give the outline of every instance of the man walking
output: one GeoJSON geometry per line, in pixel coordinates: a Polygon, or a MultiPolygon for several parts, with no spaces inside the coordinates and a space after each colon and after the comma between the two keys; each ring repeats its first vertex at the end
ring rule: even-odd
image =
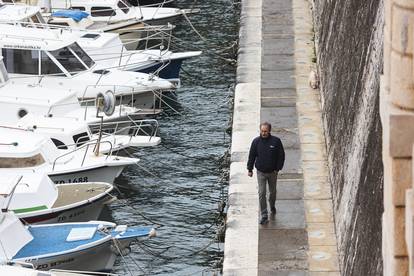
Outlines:
{"type": "Polygon", "coordinates": [[[285,152],[281,140],[277,137],[271,135],[271,123],[265,122],[260,124],[260,136],[255,138],[252,142],[250,149],[247,167],[249,177],[253,177],[253,165],[257,170],[257,176],[259,197],[259,201],[261,216],[260,224],[264,224],[268,222],[268,214],[266,198],[267,191],[266,184],[269,186],[269,203],[272,215],[276,213],[275,203],[276,199],[276,190],[277,174],[283,167],[285,159],[285,152]]]}

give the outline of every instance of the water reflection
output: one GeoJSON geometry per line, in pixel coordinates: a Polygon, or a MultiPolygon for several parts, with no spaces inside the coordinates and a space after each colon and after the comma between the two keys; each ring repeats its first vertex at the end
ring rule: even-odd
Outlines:
{"type": "Polygon", "coordinates": [[[226,167],[222,165],[222,158],[229,146],[229,137],[225,132],[228,126],[230,115],[231,88],[235,81],[235,67],[229,60],[234,57],[234,51],[231,47],[238,36],[238,12],[232,6],[232,0],[200,1],[180,0],[176,5],[182,8],[201,8],[201,13],[190,17],[195,27],[206,40],[202,40],[195,34],[184,20],[175,28],[174,35],[187,42],[177,43],[173,47],[184,47],[189,50],[202,49],[206,52],[200,57],[187,61],[183,68],[186,73],[182,74],[182,86],[169,103],[173,109],[161,115],[159,119],[162,144],[158,147],[142,149],[133,154],[141,159],[139,166],[130,167],[116,180],[119,187],[119,200],[111,204],[108,214],[118,223],[156,225],[158,236],[154,239],[138,243],[133,245],[131,254],[118,262],[115,267],[115,272],[124,275],[131,273],[135,275],[210,275],[222,257],[222,245],[216,242],[216,233],[219,214],[218,209],[219,202],[227,195],[225,173],[226,167]]]}

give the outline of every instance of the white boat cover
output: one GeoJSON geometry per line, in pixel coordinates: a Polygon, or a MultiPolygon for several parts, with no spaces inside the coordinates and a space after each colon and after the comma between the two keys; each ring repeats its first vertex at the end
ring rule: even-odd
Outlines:
{"type": "Polygon", "coordinates": [[[0,262],[5,262],[12,259],[18,251],[33,239],[33,237],[27,229],[23,225],[17,217],[13,213],[7,212],[9,213],[0,213],[0,262]]]}

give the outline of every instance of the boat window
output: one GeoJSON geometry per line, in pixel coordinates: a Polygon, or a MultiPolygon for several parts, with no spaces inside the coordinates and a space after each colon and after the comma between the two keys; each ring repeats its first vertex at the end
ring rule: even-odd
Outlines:
{"type": "Polygon", "coordinates": [[[43,51],[41,53],[41,74],[44,75],[49,75],[64,76],[64,74],[61,69],[57,66],[53,60],[51,60],[49,56],[43,51]]]}
{"type": "Polygon", "coordinates": [[[128,7],[124,2],[120,1],[119,0],[118,4],[117,4],[120,9],[126,14],[129,12],[129,8],[128,7]]]}
{"type": "Polygon", "coordinates": [[[114,10],[110,7],[92,7],[91,10],[91,16],[94,17],[100,17],[115,16],[116,14],[114,10]]]}
{"type": "Polygon", "coordinates": [[[49,52],[71,75],[74,75],[87,69],[73,53],[68,47],[64,47],[64,48],[49,52]]]}
{"type": "Polygon", "coordinates": [[[92,33],[88,33],[84,35],[83,34],[82,38],[93,39],[97,39],[101,36],[98,34],[92,33]]]}
{"type": "Polygon", "coordinates": [[[84,144],[90,140],[88,133],[84,132],[73,136],[73,139],[77,146],[78,147],[84,144]]]}
{"type": "Polygon", "coordinates": [[[79,6],[75,6],[71,7],[72,10],[76,10],[85,11],[85,7],[79,6]]]}
{"type": "Polygon", "coordinates": [[[10,157],[0,157],[0,168],[22,168],[38,166],[44,163],[45,163],[45,161],[40,153],[39,154],[29,157],[18,158],[10,157]]]}
{"type": "Polygon", "coordinates": [[[40,23],[37,17],[35,16],[37,15],[32,15],[34,16],[30,17],[30,21],[33,23],[40,23]]]}
{"type": "Polygon", "coordinates": [[[60,22],[50,21],[48,24],[60,26],[68,26],[70,25],[66,22],[60,22]]]}
{"type": "Polygon", "coordinates": [[[44,24],[45,22],[42,16],[38,11],[37,13],[30,18],[30,21],[33,23],[39,23],[44,24]]]}
{"type": "Polygon", "coordinates": [[[84,64],[90,68],[91,67],[94,65],[94,62],[88,55],[77,43],[74,43],[70,45],[69,48],[71,48],[76,55],[81,59],[84,64]]]}
{"type": "Polygon", "coordinates": [[[2,50],[3,60],[7,70],[7,72],[12,73],[25,74],[38,75],[39,71],[39,50],[11,49],[3,48],[2,50]]]}
{"type": "Polygon", "coordinates": [[[57,139],[53,138],[51,138],[51,139],[55,146],[59,149],[68,149],[68,147],[61,141],[57,139]]]}

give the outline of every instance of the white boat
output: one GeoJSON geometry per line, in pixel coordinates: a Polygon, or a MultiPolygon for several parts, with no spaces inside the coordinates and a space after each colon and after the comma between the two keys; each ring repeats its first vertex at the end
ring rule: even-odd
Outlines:
{"type": "MultiPolygon", "coordinates": [[[[134,38],[130,40],[121,37],[117,34],[113,33],[107,33],[88,30],[78,30],[80,33],[80,38],[76,41],[81,47],[97,64],[97,68],[104,69],[115,68],[127,71],[131,71],[151,74],[154,74],[173,83],[178,88],[180,83],[179,74],[183,60],[198,56],[203,52],[199,51],[173,52],[169,50],[170,40],[173,26],[169,25],[167,26],[147,26],[133,31],[144,35],[139,35],[140,39],[134,38]],[[138,44],[142,45],[144,49],[131,51],[130,48],[136,49],[138,44]],[[128,44],[134,43],[133,48],[128,44]]],[[[73,28],[58,27],[50,24],[67,25],[60,23],[65,18],[51,18],[48,20],[49,24],[45,24],[46,20],[42,17],[39,7],[17,4],[15,5],[6,5],[0,9],[0,22],[8,23],[13,22],[19,22],[21,26],[26,26],[40,28],[59,28],[63,32],[74,32],[73,28]]]]}
{"type": "Polygon", "coordinates": [[[88,142],[73,150],[58,149],[52,140],[42,135],[36,134],[28,130],[14,129],[4,127],[0,127],[0,172],[10,172],[18,174],[23,174],[26,172],[31,172],[46,173],[56,184],[71,183],[98,182],[104,182],[113,183],[114,179],[119,175],[126,166],[138,163],[139,159],[115,156],[110,153],[106,155],[96,154],[95,150],[97,142],[88,142]]]}
{"type": "MultiPolygon", "coordinates": [[[[186,13],[190,13],[191,11],[174,8],[158,7],[137,7],[131,6],[127,0],[103,0],[83,1],[73,0],[69,1],[55,0],[45,1],[48,4],[39,4],[44,9],[49,10],[49,3],[50,1],[53,13],[44,13],[43,15],[48,19],[48,23],[57,25],[66,26],[76,29],[98,30],[114,32],[119,34],[122,41],[128,42],[142,38],[142,32],[138,31],[146,28],[143,23],[154,25],[172,23],[177,18],[186,13]]],[[[128,43],[126,47],[130,50],[135,50],[138,44],[134,43],[128,43]]]]}
{"type": "Polygon", "coordinates": [[[154,74],[173,83],[176,87],[180,87],[180,79],[179,75],[183,61],[201,55],[202,51],[173,52],[169,50],[169,40],[164,38],[172,31],[168,27],[156,26],[151,29],[152,35],[148,38],[137,41],[144,45],[144,49],[132,51],[125,48],[124,43],[120,41],[119,36],[108,33],[97,33],[85,32],[77,42],[96,62],[98,68],[117,68],[122,70],[154,74]],[[150,44],[146,43],[150,40],[150,44]]]}
{"type": "MultiPolygon", "coordinates": [[[[0,125],[15,125],[20,119],[28,114],[36,116],[51,117],[64,117],[69,118],[80,123],[86,123],[89,125],[95,125],[101,121],[96,117],[97,113],[97,108],[89,103],[94,101],[89,101],[81,106],[77,98],[76,93],[69,89],[54,89],[46,88],[41,85],[22,85],[14,84],[9,81],[7,73],[2,62],[0,62],[0,108],[2,112],[0,119],[0,125]]],[[[123,105],[119,105],[115,107],[114,114],[110,115],[100,114],[103,118],[103,123],[136,120],[157,115],[159,111],[155,110],[145,110],[123,105]]]]}
{"type": "Polygon", "coordinates": [[[148,227],[129,227],[125,225],[121,225],[117,226],[113,223],[102,221],[94,221],[79,223],[70,223],[35,225],[25,227],[13,213],[1,213],[0,234],[0,243],[3,250],[0,251],[0,260],[3,263],[11,262],[20,263],[31,263],[37,270],[64,269],[72,269],[90,271],[111,271],[114,263],[118,255],[124,255],[128,253],[127,247],[135,240],[154,236],[155,231],[148,227]]]}
{"type": "Polygon", "coordinates": [[[158,131],[158,122],[152,119],[142,120],[129,120],[113,122],[93,123],[88,125],[86,122],[68,117],[55,117],[36,116],[32,114],[28,114],[18,121],[15,126],[22,129],[27,130],[49,137],[58,148],[73,150],[87,142],[96,142],[99,137],[98,131],[101,130],[101,146],[99,147],[100,153],[116,152],[123,149],[135,147],[149,147],[159,145],[162,139],[156,136],[158,131]]]}
{"type": "MultiPolygon", "coordinates": [[[[113,24],[118,22],[133,21],[144,22],[148,24],[159,24],[171,22],[182,15],[184,13],[190,13],[193,11],[187,10],[181,10],[176,8],[154,7],[137,7],[130,5],[128,1],[124,0],[72,0],[68,1],[64,0],[50,0],[51,7],[53,11],[61,9],[69,9],[83,11],[91,15],[92,22],[99,22],[109,24],[113,24]]],[[[48,8],[46,4],[41,7],[48,8]]]]}
{"type": "Polygon", "coordinates": [[[57,29],[49,29],[31,28],[6,24],[0,24],[0,47],[2,51],[4,64],[9,74],[11,83],[26,84],[39,84],[52,89],[70,89],[76,92],[79,99],[93,99],[100,93],[104,93],[110,89],[118,98],[122,97],[124,103],[132,103],[136,106],[147,108],[153,107],[157,94],[175,88],[171,83],[155,76],[142,73],[132,72],[115,69],[98,69],[95,63],[76,42],[79,38],[79,33],[64,32],[57,29]]]}
{"type": "Polygon", "coordinates": [[[27,173],[21,176],[15,174],[11,174],[6,172],[0,176],[0,205],[15,213],[17,217],[26,223],[32,224],[45,223],[70,222],[96,220],[99,216],[104,205],[110,202],[115,198],[109,194],[113,188],[111,184],[100,182],[76,184],[55,185],[47,175],[34,173],[27,173]]]}

